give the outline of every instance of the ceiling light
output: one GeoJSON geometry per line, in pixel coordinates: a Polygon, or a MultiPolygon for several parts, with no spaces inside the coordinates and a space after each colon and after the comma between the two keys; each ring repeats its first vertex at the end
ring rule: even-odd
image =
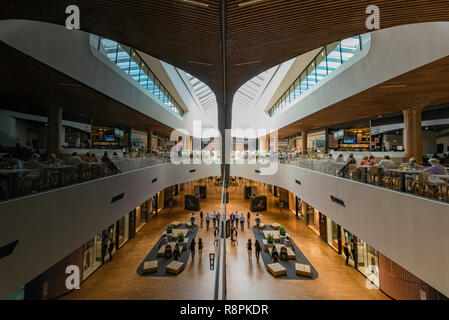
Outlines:
{"type": "Polygon", "coordinates": [[[241,7],[252,5],[260,2],[267,1],[265,0],[252,0],[248,1],[240,3],[239,4],[238,6],[241,7]]]}
{"type": "Polygon", "coordinates": [[[214,65],[213,64],[201,62],[196,61],[188,60],[188,63],[195,64],[210,66],[214,65]]]}
{"type": "Polygon", "coordinates": [[[262,60],[254,60],[256,61],[252,61],[241,63],[235,64],[235,66],[239,66],[253,64],[262,62],[262,60]]]}
{"type": "Polygon", "coordinates": [[[191,4],[197,6],[204,7],[206,8],[210,6],[208,4],[197,1],[191,0],[180,0],[183,2],[191,4]]]}
{"type": "Polygon", "coordinates": [[[386,89],[389,88],[404,88],[408,86],[403,84],[401,85],[391,85],[381,86],[380,88],[386,89]]]}

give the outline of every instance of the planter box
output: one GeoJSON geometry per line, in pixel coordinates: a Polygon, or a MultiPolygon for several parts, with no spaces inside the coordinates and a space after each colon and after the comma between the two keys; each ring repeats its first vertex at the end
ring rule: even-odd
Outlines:
{"type": "Polygon", "coordinates": [[[274,243],[270,244],[269,245],[266,239],[263,239],[263,249],[265,252],[269,252],[267,251],[272,249],[271,248],[275,245],[274,243]]]}
{"type": "Polygon", "coordinates": [[[187,250],[187,246],[189,239],[190,238],[186,237],[183,242],[178,242],[178,246],[183,248],[183,250],[187,250]]]}
{"type": "Polygon", "coordinates": [[[280,235],[279,237],[280,241],[280,243],[283,243],[285,240],[287,236],[289,236],[289,235],[286,231],[286,235],[284,236],[280,235]]]}

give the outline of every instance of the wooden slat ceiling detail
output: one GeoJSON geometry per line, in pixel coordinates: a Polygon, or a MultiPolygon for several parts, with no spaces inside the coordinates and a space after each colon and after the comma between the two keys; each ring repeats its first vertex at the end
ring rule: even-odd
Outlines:
{"type": "MultiPolygon", "coordinates": [[[[15,0],[5,2],[0,13],[0,19],[30,19],[65,25],[65,7],[72,4],[78,5],[81,12],[81,29],[105,37],[124,43],[180,68],[197,77],[208,85],[215,92],[219,105],[224,93],[230,102],[238,88],[254,76],[282,62],[329,43],[366,32],[365,21],[368,15],[364,12],[368,5],[376,5],[380,7],[381,28],[385,28],[412,23],[449,20],[449,0],[269,0],[265,0],[242,6],[248,0],[227,0],[227,66],[226,93],[223,92],[223,83],[221,57],[220,22],[220,0],[45,0],[15,0]]],[[[227,105],[226,113],[228,120],[231,110],[227,105]]]]}

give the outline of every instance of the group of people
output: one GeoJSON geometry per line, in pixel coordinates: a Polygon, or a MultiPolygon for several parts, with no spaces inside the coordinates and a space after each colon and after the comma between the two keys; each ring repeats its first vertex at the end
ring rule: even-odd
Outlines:
{"type": "MultiPolygon", "coordinates": [[[[287,248],[291,247],[292,250],[295,251],[292,240],[289,236],[287,236],[282,244],[282,245],[279,251],[278,250],[274,244],[271,250],[271,258],[273,262],[276,262],[280,260],[288,260],[288,253],[287,248]]],[[[259,241],[255,238],[254,244],[256,260],[259,262],[259,259],[262,248],[259,241]]],[[[253,243],[251,239],[248,239],[247,246],[248,253],[248,257],[250,264],[252,261],[252,251],[253,243]]]]}
{"type": "MultiPolygon", "coordinates": [[[[169,242],[167,235],[164,233],[161,238],[160,240],[159,247],[163,245],[165,245],[164,257],[168,259],[172,259],[178,261],[181,255],[181,250],[177,242],[172,249],[172,247],[169,242]]],[[[190,253],[192,257],[192,263],[195,257],[196,247],[198,247],[199,257],[200,260],[202,260],[202,252],[204,247],[204,243],[201,237],[199,239],[197,244],[194,237],[189,245],[190,253]]]]}
{"type": "MultiPolygon", "coordinates": [[[[412,170],[418,170],[431,173],[433,175],[446,175],[447,173],[446,168],[442,165],[441,165],[439,160],[435,156],[427,161],[429,165],[428,166],[424,166],[417,163],[416,159],[412,157],[407,161],[399,165],[391,159],[389,155],[385,155],[381,161],[377,162],[375,158],[372,154],[371,156],[364,156],[359,165],[370,166],[375,166],[384,169],[384,170],[402,168],[408,168],[412,170]]],[[[344,176],[348,176],[348,172],[350,165],[355,165],[358,163],[353,154],[351,152],[345,161],[343,154],[339,154],[337,158],[335,159],[335,163],[340,163],[344,166],[338,171],[339,175],[344,176]]],[[[332,154],[325,158],[325,161],[334,161],[332,154]]],[[[359,170],[361,173],[361,169],[356,169],[359,170]]]]}

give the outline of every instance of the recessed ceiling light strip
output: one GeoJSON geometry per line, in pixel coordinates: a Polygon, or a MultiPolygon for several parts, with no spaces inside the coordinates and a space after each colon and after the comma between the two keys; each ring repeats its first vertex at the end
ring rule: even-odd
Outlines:
{"type": "Polygon", "coordinates": [[[197,6],[204,7],[206,8],[210,6],[208,4],[197,1],[191,0],[180,0],[183,2],[191,4],[197,6]]]}
{"type": "Polygon", "coordinates": [[[258,3],[265,1],[267,0],[251,0],[249,1],[243,2],[238,4],[239,7],[243,7],[252,5],[258,3]]]}

